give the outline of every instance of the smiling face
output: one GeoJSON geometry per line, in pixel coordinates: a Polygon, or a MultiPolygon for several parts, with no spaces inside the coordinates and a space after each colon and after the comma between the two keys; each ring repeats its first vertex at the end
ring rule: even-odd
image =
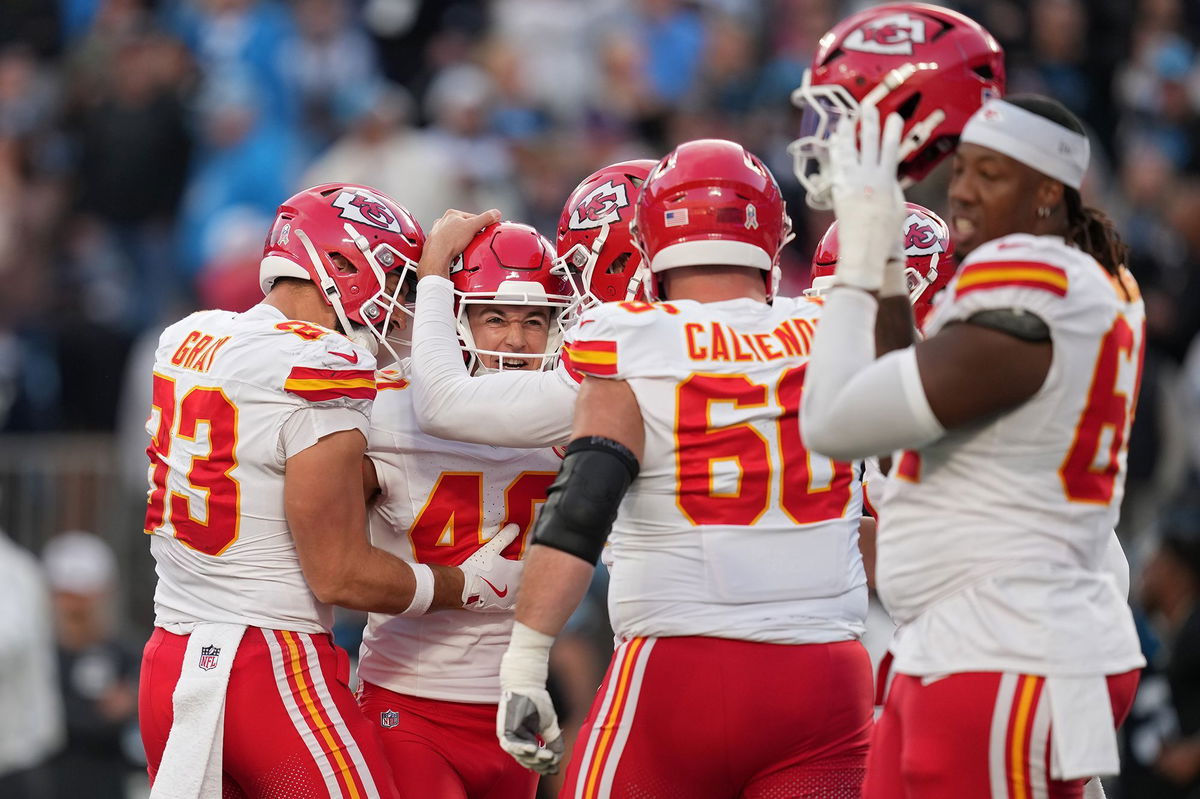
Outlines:
{"type": "Polygon", "coordinates": [[[1054,186],[1062,186],[1010,157],[976,144],[965,143],[960,145],[954,159],[949,191],[950,229],[956,253],[960,260],[983,243],[1014,233],[1044,233],[1044,225],[1037,215],[1037,208],[1044,206],[1055,207],[1061,199],[1061,189],[1056,202],[1054,186]]]}
{"type": "Polygon", "coordinates": [[[550,309],[541,306],[484,304],[486,305],[468,305],[466,315],[476,349],[480,351],[479,358],[485,368],[493,370],[499,369],[502,356],[504,369],[536,370],[541,369],[549,335],[550,319],[550,309]],[[532,357],[522,358],[487,354],[487,351],[505,353],[524,354],[532,357]]]}

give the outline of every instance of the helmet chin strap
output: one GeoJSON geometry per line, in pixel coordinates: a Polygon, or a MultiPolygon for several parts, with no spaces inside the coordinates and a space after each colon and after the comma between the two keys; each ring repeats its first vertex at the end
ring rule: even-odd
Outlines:
{"type": "MultiPolygon", "coordinates": [[[[319,279],[318,286],[334,310],[340,325],[342,332],[353,340],[353,327],[345,312],[340,299],[340,292],[325,268],[315,248],[304,231],[296,228],[295,233],[304,247],[319,279]]],[[[376,348],[369,348],[373,353],[376,348]]]]}
{"type": "Polygon", "coordinates": [[[903,137],[897,157],[901,163],[919,147],[926,143],[934,131],[945,119],[945,113],[941,109],[937,109],[926,117],[912,126],[909,132],[903,137]]]}
{"type": "MultiPolygon", "coordinates": [[[[378,369],[395,362],[400,359],[394,349],[377,330],[370,326],[356,324],[349,319],[340,300],[340,291],[326,269],[309,237],[303,230],[297,229],[295,233],[304,247],[318,278],[318,286],[333,308],[342,333],[353,342],[366,350],[376,357],[378,369]],[[381,343],[385,354],[380,356],[381,343]]],[[[381,286],[384,286],[382,271],[375,262],[372,254],[368,250],[364,252],[381,286]]],[[[361,250],[363,243],[356,242],[361,250]]]]}

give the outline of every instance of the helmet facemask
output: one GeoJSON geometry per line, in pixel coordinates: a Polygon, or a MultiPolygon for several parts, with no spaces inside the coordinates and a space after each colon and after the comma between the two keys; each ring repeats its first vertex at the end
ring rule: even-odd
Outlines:
{"type": "MultiPolygon", "coordinates": [[[[937,68],[935,64],[909,63],[892,70],[858,102],[846,88],[838,84],[812,85],[812,70],[806,70],[801,86],[793,91],[790,101],[802,111],[799,137],[789,144],[788,151],[792,156],[795,176],[806,191],[806,204],[817,210],[832,209],[831,178],[829,164],[829,140],[840,121],[845,118],[856,124],[862,107],[878,105],[921,70],[937,68]]],[[[905,160],[925,146],[934,131],[945,119],[944,111],[937,108],[924,118],[913,122],[906,118],[906,131],[902,137],[898,154],[902,173],[905,160]]],[[[901,174],[902,188],[910,187],[914,181],[901,174]]]]}
{"type": "MultiPolygon", "coordinates": [[[[607,301],[592,291],[593,279],[611,228],[610,223],[604,223],[590,245],[581,242],[577,243],[557,258],[553,274],[563,277],[568,281],[575,296],[573,303],[563,313],[562,329],[568,329],[585,311],[607,301]]],[[[644,259],[640,260],[625,288],[625,296],[619,299],[627,301],[633,300],[642,295],[643,285],[650,275],[644,259]]],[[[636,253],[630,251],[629,256],[634,257],[636,253]]],[[[622,270],[625,262],[621,261],[622,270]]]]}
{"type": "Polygon", "coordinates": [[[505,371],[515,367],[506,367],[506,361],[534,361],[534,371],[550,370],[556,365],[563,338],[564,327],[578,317],[567,319],[579,301],[575,295],[547,295],[541,285],[528,281],[504,281],[497,292],[457,292],[457,330],[469,373],[476,375],[505,371]],[[470,325],[469,310],[472,306],[531,307],[544,307],[548,310],[546,344],[541,352],[518,353],[509,351],[482,349],[476,342],[470,325]],[[496,358],[495,368],[486,364],[483,355],[496,358]]]}

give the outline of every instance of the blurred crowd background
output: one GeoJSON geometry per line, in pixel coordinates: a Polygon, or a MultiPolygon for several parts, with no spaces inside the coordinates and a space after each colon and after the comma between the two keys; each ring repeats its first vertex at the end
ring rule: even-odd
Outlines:
{"type": "MultiPolygon", "coordinates": [[[[46,796],[130,797],[144,791],[136,732],[136,673],[140,646],[152,622],[153,563],[142,535],[149,355],[161,326],[201,306],[243,310],[259,300],[256,273],[263,238],[277,204],[301,186],[333,179],[372,184],[407,205],[427,229],[445,208],[496,208],[552,237],[562,203],[577,181],[599,166],[631,157],[659,157],[680,141],[709,135],[737,140],[765,159],[784,188],[798,235],[786,254],[784,294],[806,288],[811,249],[831,217],[807,211],[784,148],[799,128],[789,98],[824,31],[866,3],[800,0],[5,0],[0,3],[0,526],[15,545],[0,537],[0,701],[20,691],[13,675],[29,667],[30,646],[4,633],[32,627],[56,647],[57,685],[44,700],[45,744],[37,755],[28,724],[0,715],[0,776],[53,752],[46,796]],[[54,600],[43,608],[4,598],[25,580],[48,581],[54,600]]],[[[1132,249],[1131,264],[1148,304],[1149,344],[1121,530],[1133,573],[1133,597],[1151,664],[1126,734],[1125,774],[1109,795],[1160,798],[1200,796],[1200,197],[1200,7],[1194,0],[969,0],[947,4],[981,21],[1006,47],[1010,90],[1052,94],[1087,122],[1095,146],[1085,197],[1112,215],[1132,249]]],[[[563,702],[587,702],[597,658],[607,659],[602,607],[579,620],[581,648],[561,653],[563,702]]],[[[909,197],[943,211],[945,167],[909,197]]],[[[358,619],[344,619],[350,640],[358,619]]]]}

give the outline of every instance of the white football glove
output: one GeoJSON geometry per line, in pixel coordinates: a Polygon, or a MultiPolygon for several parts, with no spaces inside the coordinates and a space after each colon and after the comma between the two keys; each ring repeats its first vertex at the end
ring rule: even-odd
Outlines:
{"type": "Polygon", "coordinates": [[[546,688],[549,654],[554,638],[516,622],[508,648],[501,661],[500,674],[501,696],[497,716],[497,736],[501,747],[523,766],[542,775],[556,774],[565,748],[553,703],[546,688]]]}
{"type": "Polygon", "coordinates": [[[463,606],[469,609],[484,612],[503,612],[512,610],[515,606],[517,593],[524,562],[506,559],[500,554],[521,533],[517,524],[509,524],[499,530],[491,539],[457,567],[464,573],[463,606]]]}
{"type": "Polygon", "coordinates": [[[888,117],[881,137],[878,108],[866,104],[859,115],[862,136],[856,137],[854,119],[841,120],[830,141],[830,157],[833,204],[839,227],[838,236],[840,251],[835,275],[839,284],[877,293],[884,286],[886,269],[899,270],[899,285],[895,275],[889,275],[888,289],[894,293],[903,282],[904,258],[902,228],[906,215],[903,195],[897,177],[899,140],[904,121],[895,113],[888,117]]]}

